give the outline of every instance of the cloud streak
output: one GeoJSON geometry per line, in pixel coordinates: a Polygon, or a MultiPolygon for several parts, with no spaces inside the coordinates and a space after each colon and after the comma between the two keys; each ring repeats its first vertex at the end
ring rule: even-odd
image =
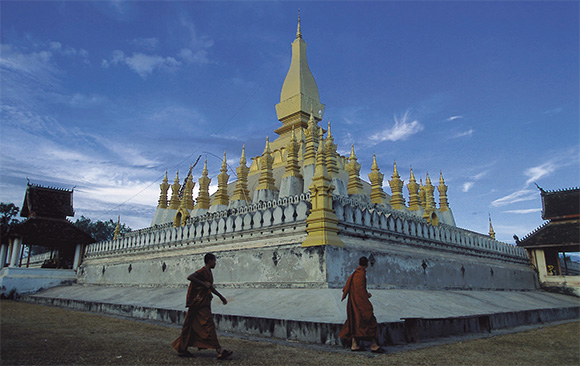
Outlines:
{"type": "Polygon", "coordinates": [[[498,199],[492,201],[491,205],[494,207],[499,207],[513,204],[519,202],[534,200],[538,199],[537,191],[525,189],[523,189],[498,199]]]}
{"type": "Polygon", "coordinates": [[[394,119],[395,124],[391,127],[385,129],[374,134],[370,136],[370,140],[376,143],[387,141],[393,141],[406,140],[411,136],[420,132],[424,129],[423,125],[417,120],[411,120],[409,111],[407,111],[399,118],[395,116],[394,119]]]}

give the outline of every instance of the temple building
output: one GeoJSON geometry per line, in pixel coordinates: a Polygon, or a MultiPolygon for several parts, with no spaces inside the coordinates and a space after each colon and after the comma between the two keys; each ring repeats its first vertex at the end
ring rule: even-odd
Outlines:
{"type": "Polygon", "coordinates": [[[243,145],[235,179],[230,182],[225,151],[218,177],[210,177],[206,160],[196,182],[192,170],[182,178],[166,174],[161,183],[157,209],[150,227],[118,235],[115,239],[88,244],[77,272],[77,285],[52,289],[29,297],[30,301],[62,305],[159,320],[180,324],[183,320],[187,277],[202,266],[204,253],[213,252],[219,264],[212,276],[229,303],[211,305],[219,330],[331,345],[341,344],[338,334],[346,318],[345,307],[340,301],[345,281],[356,267],[361,256],[368,257],[367,287],[372,290],[375,315],[379,323],[379,342],[383,344],[405,343],[418,337],[482,331],[536,322],[577,317],[580,309],[567,295],[541,293],[537,274],[531,264],[525,249],[495,240],[491,223],[489,236],[457,227],[450,206],[443,174],[418,176],[411,170],[407,183],[399,174],[396,163],[385,166],[375,158],[367,162],[357,160],[356,146],[347,146],[348,156],[339,155],[330,123],[324,120],[325,105],[321,103],[318,86],[308,65],[305,42],[299,19],[296,36],[291,45],[292,57],[275,110],[280,124],[272,127],[277,136],[272,142],[267,137],[261,155],[248,158],[243,145]],[[359,176],[363,163],[370,167],[368,178],[359,176]],[[217,191],[210,195],[209,184],[217,180],[217,191]],[[193,198],[195,184],[200,192],[193,198]],[[389,184],[390,195],[382,189],[389,184]]]}
{"type": "Polygon", "coordinates": [[[520,240],[516,237],[517,245],[526,249],[534,266],[538,272],[540,283],[544,289],[574,294],[580,297],[580,277],[578,272],[577,263],[570,262],[566,254],[575,253],[577,256],[580,252],[580,189],[576,188],[548,191],[538,187],[540,191],[542,204],[542,219],[547,221],[520,240]]]}
{"type": "Polygon", "coordinates": [[[199,182],[199,195],[194,206],[191,193],[195,185],[191,180],[191,170],[181,183],[177,172],[172,186],[168,183],[167,173],[160,187],[161,191],[156,212],[152,222],[152,226],[173,222],[177,226],[186,225],[186,218],[214,212],[297,195],[311,193],[318,159],[323,157],[320,163],[325,166],[324,175],[332,189],[327,193],[333,197],[349,197],[358,201],[421,218],[434,225],[441,223],[455,227],[455,221],[447,197],[447,187],[441,172],[434,186],[427,172],[424,183],[418,183],[411,168],[409,183],[405,185],[398,172],[395,161],[390,180],[391,196],[383,191],[384,177],[374,156],[367,182],[359,176],[362,164],[358,160],[353,145],[349,157],[338,154],[330,123],[321,128],[325,106],[321,103],[317,84],[308,64],[305,41],[302,36],[299,20],[296,37],[292,44],[292,56],[290,66],[281,89],[280,102],[275,106],[278,119],[282,125],[273,131],[279,136],[273,141],[266,141],[263,153],[259,156],[253,157],[248,168],[246,158],[245,147],[241,147],[242,152],[237,172],[238,180],[228,183],[229,177],[226,173],[226,156],[225,152],[221,173],[217,176],[219,190],[210,198],[208,190],[211,180],[207,175],[207,160],[205,164],[199,182]],[[168,198],[169,188],[172,192],[168,198]]]}

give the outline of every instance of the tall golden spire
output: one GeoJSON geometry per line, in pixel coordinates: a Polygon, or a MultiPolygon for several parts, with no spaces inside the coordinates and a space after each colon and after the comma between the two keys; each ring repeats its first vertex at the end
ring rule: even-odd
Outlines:
{"type": "Polygon", "coordinates": [[[437,188],[439,192],[440,202],[440,211],[447,211],[449,210],[448,199],[446,194],[448,188],[445,184],[443,177],[442,172],[440,172],[440,179],[439,184],[437,188]]]}
{"type": "Polygon", "coordinates": [[[156,207],[166,209],[168,206],[167,193],[170,186],[168,183],[167,171],[166,171],[162,182],[160,185],[160,191],[161,189],[160,196],[158,202],[158,206],[156,207]]]}
{"type": "Polygon", "coordinates": [[[407,183],[407,187],[409,194],[409,210],[414,211],[418,211],[421,207],[421,205],[419,195],[419,184],[417,184],[416,179],[414,175],[412,167],[411,166],[410,180],[408,184],[407,183]]]}
{"type": "Polygon", "coordinates": [[[384,203],[386,196],[382,188],[384,176],[384,174],[380,173],[380,169],[378,167],[375,154],[373,152],[373,161],[370,174],[368,174],[369,179],[371,182],[371,202],[374,204],[380,204],[384,203]]]}
{"type": "Polygon", "coordinates": [[[492,225],[491,215],[489,215],[489,236],[493,239],[495,240],[496,238],[495,232],[492,225]]]}
{"type": "Polygon", "coordinates": [[[394,209],[402,209],[405,205],[405,200],[402,193],[403,189],[403,182],[400,178],[397,168],[396,162],[394,162],[394,166],[392,178],[389,182],[390,187],[392,192],[391,203],[391,207],[394,209]]]}
{"type": "Polygon", "coordinates": [[[229,198],[227,190],[227,185],[229,177],[227,173],[227,169],[226,152],[224,151],[223,159],[219,175],[218,176],[218,188],[213,201],[212,205],[229,205],[229,198]]]}
{"type": "Polygon", "coordinates": [[[179,193],[181,186],[179,182],[179,178],[177,170],[175,179],[173,184],[171,185],[172,193],[171,199],[169,204],[169,208],[177,210],[179,208],[180,204],[179,193]]]}
{"type": "Polygon", "coordinates": [[[207,163],[207,157],[204,163],[204,167],[202,171],[202,175],[199,179],[199,191],[196,203],[193,209],[209,209],[210,205],[209,187],[211,180],[208,176],[207,163]]]}
{"type": "Polygon", "coordinates": [[[349,158],[349,162],[346,165],[346,169],[349,174],[349,179],[347,187],[347,191],[349,195],[354,195],[363,193],[363,186],[360,180],[360,176],[359,175],[361,167],[361,163],[358,163],[357,158],[354,151],[354,146],[355,145],[351,144],[351,153],[349,158]]]}
{"type": "Polygon", "coordinates": [[[250,202],[251,200],[249,193],[247,180],[249,168],[245,165],[247,163],[245,155],[245,144],[242,149],[242,152],[240,160],[240,166],[236,169],[237,175],[237,179],[235,189],[231,201],[243,201],[250,202]]]}
{"type": "Polygon", "coordinates": [[[290,66],[282,87],[280,98],[280,103],[276,105],[277,115],[283,126],[274,131],[280,135],[289,135],[293,126],[300,128],[306,128],[309,116],[309,110],[313,110],[316,122],[321,121],[324,110],[324,104],[320,103],[319,91],[315,80],[309,67],[307,59],[306,43],[302,37],[300,16],[299,15],[296,37],[292,44],[292,56],[290,66]]]}

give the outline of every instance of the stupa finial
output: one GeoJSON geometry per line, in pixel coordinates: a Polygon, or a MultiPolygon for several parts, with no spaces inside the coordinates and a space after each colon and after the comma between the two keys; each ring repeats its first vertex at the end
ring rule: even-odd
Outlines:
{"type": "Polygon", "coordinates": [[[296,38],[302,38],[301,29],[300,11],[301,10],[298,10],[298,20],[297,31],[296,38]]]}

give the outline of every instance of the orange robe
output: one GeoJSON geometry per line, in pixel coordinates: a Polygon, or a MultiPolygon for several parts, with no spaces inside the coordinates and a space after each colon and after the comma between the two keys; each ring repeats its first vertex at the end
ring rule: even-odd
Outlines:
{"type": "Polygon", "coordinates": [[[347,319],[339,334],[339,338],[349,338],[376,339],[378,335],[378,325],[375,317],[373,313],[373,307],[369,299],[366,284],[366,269],[360,265],[349,277],[343,290],[343,301],[348,295],[347,308],[347,319]]]}
{"type": "MultiPolygon", "coordinates": [[[[186,306],[188,309],[180,336],[172,344],[173,348],[180,353],[185,352],[189,346],[205,349],[217,349],[221,348],[216,333],[216,328],[211,311],[211,301],[213,297],[210,289],[190,281],[186,301],[186,306]]],[[[209,282],[213,285],[213,277],[211,271],[205,267],[196,272],[196,276],[200,281],[209,282]]]]}

